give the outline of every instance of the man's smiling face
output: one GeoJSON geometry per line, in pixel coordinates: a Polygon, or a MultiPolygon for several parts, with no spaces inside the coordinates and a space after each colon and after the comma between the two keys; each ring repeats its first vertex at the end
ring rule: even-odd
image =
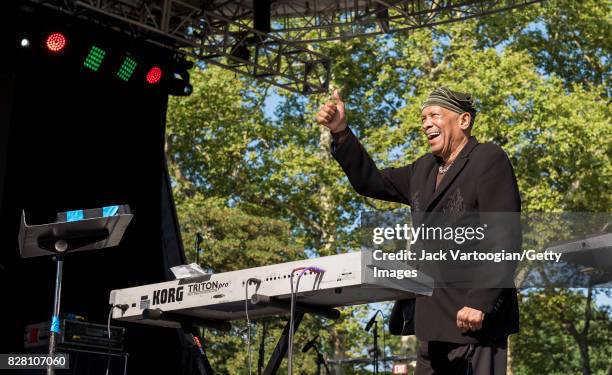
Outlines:
{"type": "Polygon", "coordinates": [[[443,158],[447,158],[461,143],[467,137],[460,124],[465,123],[467,117],[468,125],[470,120],[469,113],[459,114],[439,106],[428,106],[423,109],[421,114],[422,128],[427,137],[432,153],[437,156],[443,158]]]}

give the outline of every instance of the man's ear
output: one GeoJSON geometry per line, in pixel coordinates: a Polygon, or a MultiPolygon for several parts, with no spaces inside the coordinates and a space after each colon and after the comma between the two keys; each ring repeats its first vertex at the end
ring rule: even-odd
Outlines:
{"type": "Polygon", "coordinates": [[[465,130],[469,129],[471,123],[472,117],[470,113],[469,112],[465,112],[459,115],[459,125],[461,129],[465,131],[465,130]]]}

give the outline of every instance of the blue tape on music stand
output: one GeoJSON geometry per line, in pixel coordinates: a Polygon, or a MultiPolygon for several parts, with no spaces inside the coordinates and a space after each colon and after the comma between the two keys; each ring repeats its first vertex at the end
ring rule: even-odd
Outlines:
{"type": "Polygon", "coordinates": [[[50,331],[56,333],[60,334],[60,322],[59,317],[55,316],[53,316],[52,319],[50,331]]]}
{"type": "Polygon", "coordinates": [[[82,210],[76,210],[72,211],[67,211],[66,214],[66,221],[69,222],[81,220],[83,220],[84,216],[84,211],[82,210]]]}
{"type": "Polygon", "coordinates": [[[119,207],[118,205],[113,205],[115,206],[111,206],[103,207],[103,217],[106,217],[113,216],[117,215],[119,207]]]}

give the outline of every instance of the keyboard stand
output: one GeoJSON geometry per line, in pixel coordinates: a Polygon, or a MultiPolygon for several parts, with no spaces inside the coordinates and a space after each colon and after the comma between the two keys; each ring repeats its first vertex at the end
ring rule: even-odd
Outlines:
{"type": "MultiPolygon", "coordinates": [[[[196,358],[196,364],[199,375],[213,375],[214,371],[211,366],[203,346],[199,340],[196,326],[207,328],[214,328],[227,332],[231,327],[230,322],[218,321],[208,321],[204,319],[196,318],[178,313],[167,313],[159,309],[145,309],[142,315],[143,319],[163,320],[180,324],[184,334],[184,338],[194,354],[196,358]]],[[[284,358],[287,354],[290,324],[290,321],[287,321],[271,356],[263,373],[265,375],[272,375],[276,374],[284,358]]],[[[337,319],[340,315],[340,311],[332,308],[318,306],[296,302],[295,308],[294,325],[294,333],[296,332],[305,314],[309,313],[331,319],[337,319]]],[[[254,294],[248,302],[252,307],[266,305],[290,311],[290,302],[258,294],[254,294]]]]}
{"type": "MultiPolygon", "coordinates": [[[[264,371],[263,375],[272,375],[277,373],[283,359],[287,355],[289,335],[290,320],[285,325],[280,337],[264,371]]],[[[296,301],[295,305],[294,328],[293,335],[297,331],[305,313],[310,313],[330,319],[337,319],[340,315],[340,311],[336,309],[301,303],[296,301]]],[[[270,297],[258,294],[254,294],[251,298],[250,302],[255,305],[267,305],[284,309],[289,312],[290,310],[290,301],[285,301],[270,297]]]]}
{"type": "MultiPolygon", "coordinates": [[[[191,349],[190,351],[195,358],[195,364],[197,368],[197,374],[202,375],[213,375],[214,372],[211,366],[201,339],[198,335],[198,330],[195,325],[187,323],[182,323],[181,325],[184,336],[184,339],[187,345],[191,349]]],[[[187,357],[183,356],[183,366],[184,368],[187,361],[187,357]]],[[[183,374],[193,374],[193,371],[186,373],[183,367],[183,374]]]]}
{"type": "MultiPolygon", "coordinates": [[[[275,348],[268,362],[263,374],[268,375],[276,374],[283,360],[287,355],[289,335],[290,321],[287,321],[275,348]]],[[[301,322],[305,314],[304,312],[300,311],[296,311],[294,318],[294,334],[298,329],[301,322]]]]}

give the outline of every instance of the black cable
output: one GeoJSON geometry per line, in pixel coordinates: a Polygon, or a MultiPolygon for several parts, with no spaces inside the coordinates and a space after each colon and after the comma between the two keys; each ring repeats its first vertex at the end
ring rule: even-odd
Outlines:
{"type": "Polygon", "coordinates": [[[292,375],[292,364],[293,342],[293,332],[294,320],[293,322],[294,315],[294,311],[295,305],[294,307],[295,294],[297,294],[297,284],[296,287],[296,291],[294,294],[293,281],[294,273],[300,269],[293,269],[290,275],[291,298],[290,311],[289,331],[288,340],[288,375],[292,375]]]}
{"type": "Polygon", "coordinates": [[[109,372],[110,362],[111,339],[110,322],[114,308],[118,308],[118,305],[112,305],[110,309],[108,316],[107,322],[107,326],[108,340],[109,338],[108,345],[107,361],[106,368],[106,375],[108,375],[109,372]]]}
{"type": "Polygon", "coordinates": [[[290,317],[289,326],[288,349],[288,375],[292,375],[293,344],[294,328],[294,319],[296,300],[299,288],[299,283],[303,275],[308,271],[312,273],[322,274],[326,271],[321,268],[313,266],[307,267],[299,267],[293,270],[290,275],[291,294],[290,317]],[[293,282],[294,272],[301,271],[298,277],[296,284],[295,293],[293,287],[293,282]]]}
{"type": "Polygon", "coordinates": [[[109,371],[110,362],[111,340],[111,335],[110,322],[112,315],[113,310],[116,308],[121,309],[124,313],[129,307],[129,305],[125,304],[120,304],[118,305],[112,305],[109,312],[107,320],[107,327],[108,339],[109,339],[108,343],[108,347],[106,371],[106,375],[108,375],[109,371]]]}
{"type": "Polygon", "coordinates": [[[248,305],[249,301],[248,292],[248,287],[251,282],[258,284],[260,284],[261,280],[254,278],[249,278],[245,284],[245,313],[247,321],[247,341],[248,359],[248,363],[249,375],[252,375],[252,367],[251,344],[251,326],[250,319],[248,313],[248,305]]]}
{"type": "Polygon", "coordinates": [[[303,268],[298,276],[296,284],[295,293],[293,287],[293,281],[294,273],[301,269],[294,269],[291,273],[290,277],[291,291],[290,319],[288,343],[288,375],[292,375],[293,346],[294,334],[294,323],[295,307],[299,285],[300,280],[303,274],[306,272],[307,268],[303,268]]]}
{"type": "Polygon", "coordinates": [[[111,337],[110,326],[110,322],[112,315],[113,310],[117,307],[117,305],[113,305],[110,309],[107,320],[107,329],[109,341],[108,344],[108,348],[107,359],[106,370],[105,374],[107,375],[109,374],[110,360],[110,352],[111,348],[110,345],[111,345],[110,341],[111,337]]]}

